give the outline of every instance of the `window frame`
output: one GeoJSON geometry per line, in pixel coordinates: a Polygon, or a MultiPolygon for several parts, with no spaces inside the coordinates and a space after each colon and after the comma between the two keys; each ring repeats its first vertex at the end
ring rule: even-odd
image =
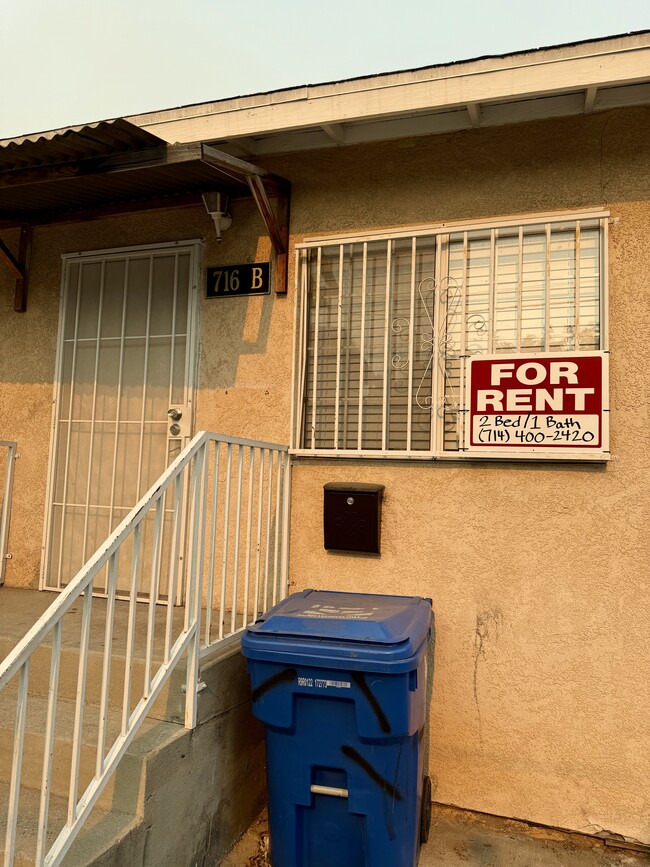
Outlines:
{"type": "MultiPolygon", "coordinates": [[[[520,216],[495,217],[458,222],[443,222],[352,233],[307,237],[295,246],[295,292],[290,453],[295,456],[321,459],[430,461],[499,461],[606,462],[611,458],[608,451],[589,453],[561,453],[557,451],[542,450],[531,453],[518,453],[486,450],[479,453],[465,451],[463,437],[458,450],[438,448],[423,450],[316,448],[306,448],[302,445],[304,402],[306,382],[308,322],[308,269],[305,265],[308,251],[336,246],[428,237],[443,239],[452,234],[577,221],[598,220],[601,233],[599,260],[599,351],[609,354],[608,277],[608,228],[611,218],[609,210],[599,209],[576,209],[551,212],[528,213],[520,216]]],[[[460,412],[464,411],[466,403],[465,382],[460,397],[460,412]]],[[[436,261],[436,275],[438,279],[440,262],[436,261]]],[[[510,353],[527,356],[533,353],[510,353]]],[[[436,443],[440,443],[441,437],[437,435],[436,443]]]]}

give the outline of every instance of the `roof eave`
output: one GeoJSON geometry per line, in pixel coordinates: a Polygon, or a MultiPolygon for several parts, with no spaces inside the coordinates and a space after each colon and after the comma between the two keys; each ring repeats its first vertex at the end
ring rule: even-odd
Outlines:
{"type": "MultiPolygon", "coordinates": [[[[579,106],[567,104],[559,113],[591,112],[610,107],[612,100],[598,101],[599,92],[649,83],[650,79],[650,30],[636,34],[504,56],[430,67],[315,86],[309,86],[134,116],[129,120],[171,142],[207,141],[236,143],[250,156],[292,149],[295,143],[279,141],[259,147],[260,140],[317,131],[324,133],[311,146],[359,143],[368,137],[345,136],[352,126],[376,124],[391,120],[465,112],[464,123],[455,118],[451,128],[467,128],[483,124],[482,113],[496,107],[532,101],[555,99],[580,94],[579,106]]],[[[488,125],[510,121],[502,109],[500,117],[485,118],[488,125]]],[[[552,116],[559,108],[548,103],[552,116]]],[[[449,117],[440,131],[448,130],[449,117]]],[[[431,132],[438,131],[433,123],[431,132]]]]}

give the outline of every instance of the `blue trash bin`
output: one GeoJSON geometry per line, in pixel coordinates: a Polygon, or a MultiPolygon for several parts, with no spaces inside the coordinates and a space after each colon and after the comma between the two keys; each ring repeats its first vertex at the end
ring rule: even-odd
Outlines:
{"type": "Polygon", "coordinates": [[[253,712],[266,726],[267,771],[272,867],[416,867],[421,842],[428,832],[430,792],[423,765],[428,643],[434,631],[430,599],[306,590],[286,598],[247,630],[241,643],[251,678],[253,712]]]}

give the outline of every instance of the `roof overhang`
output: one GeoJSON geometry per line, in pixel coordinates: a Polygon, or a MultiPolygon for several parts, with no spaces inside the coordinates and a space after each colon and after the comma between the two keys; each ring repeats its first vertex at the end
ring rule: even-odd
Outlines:
{"type": "Polygon", "coordinates": [[[232,197],[253,196],[267,228],[276,254],[276,291],[286,291],[289,196],[289,183],[240,158],[449,132],[566,115],[585,114],[623,106],[650,104],[650,31],[314,86],[308,86],[178,108],[0,142],[0,227],[23,226],[17,257],[0,240],[0,257],[17,276],[16,309],[26,298],[25,276],[29,254],[29,227],[37,224],[197,203],[202,192],[219,189],[232,197]],[[274,194],[278,201],[275,214],[268,201],[274,194]]]}
{"type": "Polygon", "coordinates": [[[0,228],[21,227],[20,248],[16,257],[0,239],[0,257],[17,278],[15,309],[25,310],[30,231],[33,226],[56,222],[80,221],[106,215],[157,208],[199,204],[203,193],[218,191],[232,198],[253,198],[270,236],[275,256],[275,291],[286,291],[290,184],[259,167],[202,143],[170,144],[121,118],[41,136],[12,141],[0,147],[0,228]],[[275,212],[268,200],[274,197],[278,200],[275,212]]]}
{"type": "Polygon", "coordinates": [[[595,112],[617,107],[650,103],[650,31],[569,45],[436,66],[333,83],[289,89],[138,115],[129,120],[169,142],[208,141],[235,154],[256,156],[464,130],[553,117],[595,112]]]}

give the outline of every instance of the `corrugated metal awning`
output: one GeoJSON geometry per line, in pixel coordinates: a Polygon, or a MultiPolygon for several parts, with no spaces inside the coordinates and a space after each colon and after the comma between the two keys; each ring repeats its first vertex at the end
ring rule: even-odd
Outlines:
{"type": "MultiPolygon", "coordinates": [[[[289,183],[257,166],[231,156],[202,143],[171,145],[121,118],[12,141],[0,146],[0,228],[33,226],[177,205],[200,203],[203,192],[220,191],[232,197],[253,196],[271,239],[276,257],[276,291],[286,291],[286,257],[288,234],[288,213],[289,183]],[[268,195],[278,196],[278,216],[269,205],[268,195]]],[[[0,257],[20,280],[26,273],[26,262],[14,256],[0,238],[0,257]]],[[[24,285],[21,291],[20,309],[24,309],[24,285]]]]}
{"type": "Polygon", "coordinates": [[[195,200],[205,191],[219,190],[233,196],[251,195],[249,178],[262,176],[270,187],[276,181],[261,168],[200,144],[172,145],[122,119],[118,119],[10,142],[0,148],[0,227],[28,223],[32,225],[83,218],[86,212],[116,212],[133,210],[195,200]]]}
{"type": "Polygon", "coordinates": [[[160,146],[166,143],[157,136],[121,118],[100,122],[13,139],[0,144],[0,173],[11,170],[57,164],[113,154],[160,146]]]}

